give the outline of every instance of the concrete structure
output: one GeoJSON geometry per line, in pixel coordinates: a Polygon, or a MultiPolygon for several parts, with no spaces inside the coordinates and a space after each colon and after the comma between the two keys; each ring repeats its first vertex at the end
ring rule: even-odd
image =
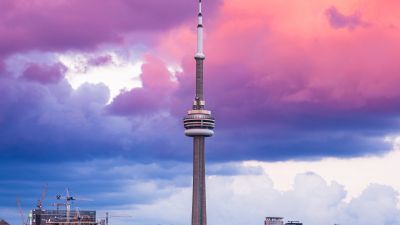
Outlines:
{"type": "Polygon", "coordinates": [[[266,217],[265,222],[264,220],[264,225],[284,225],[283,218],[284,217],[266,217]]]}
{"type": "Polygon", "coordinates": [[[211,111],[205,110],[205,103],[203,93],[203,64],[205,57],[203,50],[203,37],[202,4],[201,0],[199,0],[199,7],[197,31],[197,51],[195,55],[196,67],[196,83],[195,98],[193,104],[192,110],[189,110],[187,115],[184,119],[185,135],[193,138],[193,185],[192,208],[192,225],[207,225],[206,212],[206,194],[205,171],[205,137],[209,137],[214,134],[213,130],[215,125],[215,120],[211,115],[211,111]]]}

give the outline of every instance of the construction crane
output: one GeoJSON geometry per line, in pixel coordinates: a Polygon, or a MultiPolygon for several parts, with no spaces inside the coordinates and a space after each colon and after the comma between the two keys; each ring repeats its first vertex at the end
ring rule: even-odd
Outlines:
{"type": "Polygon", "coordinates": [[[25,221],[21,204],[20,200],[17,195],[16,199],[17,205],[19,209],[20,217],[21,215],[22,225],[27,225],[28,223],[29,222],[25,221]]]}
{"type": "Polygon", "coordinates": [[[56,203],[53,205],[57,205],[57,209],[58,211],[58,206],[63,205],[67,206],[66,207],[66,220],[68,224],[70,222],[70,218],[71,206],[72,201],[79,200],[83,200],[90,201],[90,199],[80,198],[76,198],[70,195],[69,189],[67,187],[66,189],[66,196],[57,195],[56,198],[59,200],[64,199],[65,201],[65,203],[56,203]]]}
{"type": "Polygon", "coordinates": [[[41,194],[41,196],[37,203],[37,207],[38,209],[42,209],[43,205],[43,202],[45,198],[48,188],[48,184],[45,184],[45,185],[41,194]]]}
{"type": "Polygon", "coordinates": [[[109,218],[122,217],[133,217],[129,215],[110,215],[109,212],[104,213],[107,215],[104,217],[99,217],[101,218],[105,218],[105,225],[108,225],[109,219],[109,218]]]}
{"type": "Polygon", "coordinates": [[[66,221],[69,222],[70,222],[70,217],[71,201],[77,200],[74,197],[70,196],[69,190],[70,189],[66,188],[66,196],[58,195],[56,197],[57,200],[65,199],[65,203],[54,203],[53,205],[57,206],[57,213],[59,209],[59,206],[64,205],[66,206],[66,221]]]}
{"type": "Polygon", "coordinates": [[[79,209],[80,208],[76,208],[77,212],[76,216],[78,221],[78,225],[81,225],[81,218],[82,220],[79,209]]]}
{"type": "Polygon", "coordinates": [[[76,200],[71,196],[70,195],[69,190],[70,189],[66,188],[66,211],[67,209],[66,216],[67,222],[70,222],[70,215],[71,201],[74,200],[76,200]]]}

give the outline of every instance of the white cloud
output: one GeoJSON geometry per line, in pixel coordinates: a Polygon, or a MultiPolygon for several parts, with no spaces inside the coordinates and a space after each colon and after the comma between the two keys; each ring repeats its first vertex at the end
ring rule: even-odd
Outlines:
{"type": "Polygon", "coordinates": [[[139,76],[141,73],[141,67],[144,62],[140,59],[118,54],[118,52],[110,51],[101,51],[97,53],[68,53],[57,56],[58,58],[63,64],[67,66],[68,70],[66,74],[66,78],[74,89],[76,89],[85,83],[97,84],[101,83],[106,85],[110,91],[110,101],[115,97],[123,90],[127,91],[137,87],[141,87],[141,81],[139,76]],[[89,65],[89,60],[102,56],[106,56],[110,57],[111,61],[98,66],[89,65]]]}
{"type": "MultiPolygon", "coordinates": [[[[255,168],[245,163],[209,164],[210,171],[207,178],[208,224],[228,224],[232,225],[255,224],[262,224],[265,216],[283,216],[287,220],[300,220],[306,225],[336,224],[367,225],[400,225],[400,213],[398,193],[393,187],[377,184],[367,184],[358,195],[348,197],[347,187],[340,182],[331,180],[312,172],[295,174],[288,188],[284,190],[278,188],[273,177],[255,168]]],[[[106,181],[104,190],[95,192],[90,191],[91,195],[85,196],[94,199],[92,209],[97,209],[99,218],[107,211],[114,215],[128,215],[132,217],[114,217],[110,219],[110,224],[133,225],[186,225],[190,223],[191,209],[191,167],[189,163],[145,164],[132,164],[127,161],[120,161],[106,160],[81,163],[68,167],[72,168],[72,174],[84,168],[85,173],[76,173],[80,179],[76,181],[82,191],[87,189],[91,190],[91,185],[85,182],[86,186],[81,184],[82,180],[86,180],[90,177],[99,177],[106,181]],[[98,167],[110,169],[104,171],[98,167]]],[[[1,211],[0,216],[6,217],[10,222],[17,222],[15,214],[11,217],[1,211]]],[[[92,184],[102,184],[97,182],[92,184]]]]}
{"type": "MultiPolygon", "coordinates": [[[[33,63],[48,65],[60,62],[65,65],[68,69],[65,76],[69,83],[74,89],[78,89],[81,85],[86,83],[93,84],[103,84],[107,86],[110,91],[110,97],[109,102],[123,90],[128,91],[134,88],[142,86],[140,76],[141,72],[141,68],[144,62],[139,55],[143,50],[132,47],[127,47],[127,49],[123,49],[115,47],[104,47],[93,53],[72,51],[60,54],[56,53],[45,53],[33,51],[27,53],[11,55],[6,61],[7,70],[17,78],[26,68],[28,64],[33,63]],[[99,63],[99,65],[90,65],[90,61],[99,57],[105,57],[109,57],[111,62],[103,63],[99,63]]],[[[172,74],[181,71],[180,67],[171,65],[170,70],[172,74]]]]}
{"type": "MultiPolygon", "coordinates": [[[[208,224],[228,224],[232,225],[255,224],[262,224],[265,216],[282,216],[289,220],[301,220],[305,225],[338,224],[367,225],[391,225],[400,224],[400,209],[395,206],[398,202],[397,193],[392,187],[374,184],[366,188],[361,195],[352,199],[348,202],[344,201],[346,192],[343,186],[335,182],[328,183],[321,177],[313,173],[305,173],[296,175],[293,187],[286,191],[281,191],[274,188],[273,183],[267,175],[214,176],[208,178],[208,224]]],[[[130,211],[135,217],[135,224],[168,224],[181,225],[190,223],[190,215],[191,211],[190,204],[191,188],[183,188],[170,196],[151,204],[137,206],[130,211]]]]}
{"type": "MultiPolygon", "coordinates": [[[[289,220],[301,220],[305,225],[340,224],[363,225],[400,225],[400,203],[399,199],[400,181],[394,173],[400,170],[400,137],[395,137],[386,139],[394,144],[393,151],[381,156],[362,157],[350,159],[341,159],[329,158],[318,161],[306,162],[293,161],[270,163],[256,161],[239,163],[237,167],[255,171],[254,168],[263,168],[265,174],[255,173],[227,174],[230,176],[212,175],[207,178],[208,224],[228,224],[232,225],[253,224],[262,224],[265,216],[282,216],[289,220]]],[[[172,195],[149,204],[136,206],[128,211],[136,215],[135,224],[168,224],[181,225],[190,223],[191,205],[191,188],[186,187],[177,189],[172,195]]]]}
{"type": "Polygon", "coordinates": [[[400,171],[400,137],[387,138],[394,146],[392,151],[382,156],[371,156],[346,159],[328,158],[317,161],[295,161],[273,162],[265,162],[253,161],[245,162],[244,165],[249,166],[255,166],[262,167],[267,174],[269,174],[274,181],[275,187],[280,190],[287,190],[291,188],[294,177],[299,173],[304,173],[310,171],[317,173],[329,181],[336,181],[344,185],[348,193],[347,200],[357,196],[371,183],[377,183],[391,186],[400,192],[400,179],[394,175],[394,171],[400,171]]]}

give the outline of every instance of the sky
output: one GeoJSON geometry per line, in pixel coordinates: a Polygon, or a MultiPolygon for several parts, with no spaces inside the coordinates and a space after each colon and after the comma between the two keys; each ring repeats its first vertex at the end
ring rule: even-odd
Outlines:
{"type": "MultiPolygon", "coordinates": [[[[211,110],[216,120],[215,136],[206,140],[208,217],[208,224],[262,224],[265,216],[281,216],[288,220],[299,220],[308,225],[335,224],[372,225],[400,225],[400,180],[396,173],[400,170],[400,48],[400,18],[398,14],[399,2],[395,0],[299,0],[285,1],[263,0],[203,0],[205,39],[205,91],[206,107],[211,110]]],[[[184,225],[190,222],[191,204],[192,140],[184,136],[182,120],[193,101],[195,64],[197,2],[184,0],[155,1],[125,0],[102,1],[88,0],[1,0],[0,6],[0,217],[15,225],[21,222],[15,198],[19,197],[26,216],[29,209],[34,208],[45,184],[49,189],[43,205],[50,208],[57,194],[65,194],[65,187],[78,199],[72,208],[96,209],[100,218],[110,211],[112,225],[184,225]]]]}

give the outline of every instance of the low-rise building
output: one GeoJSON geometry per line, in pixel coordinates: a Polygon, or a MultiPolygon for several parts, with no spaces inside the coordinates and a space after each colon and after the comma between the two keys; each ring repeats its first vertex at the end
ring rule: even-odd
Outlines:
{"type": "Polygon", "coordinates": [[[266,217],[265,222],[264,220],[264,225],[284,225],[283,218],[284,217],[266,217]]]}
{"type": "Polygon", "coordinates": [[[288,221],[288,222],[284,224],[286,225],[303,225],[301,222],[297,221],[288,221]]]}

